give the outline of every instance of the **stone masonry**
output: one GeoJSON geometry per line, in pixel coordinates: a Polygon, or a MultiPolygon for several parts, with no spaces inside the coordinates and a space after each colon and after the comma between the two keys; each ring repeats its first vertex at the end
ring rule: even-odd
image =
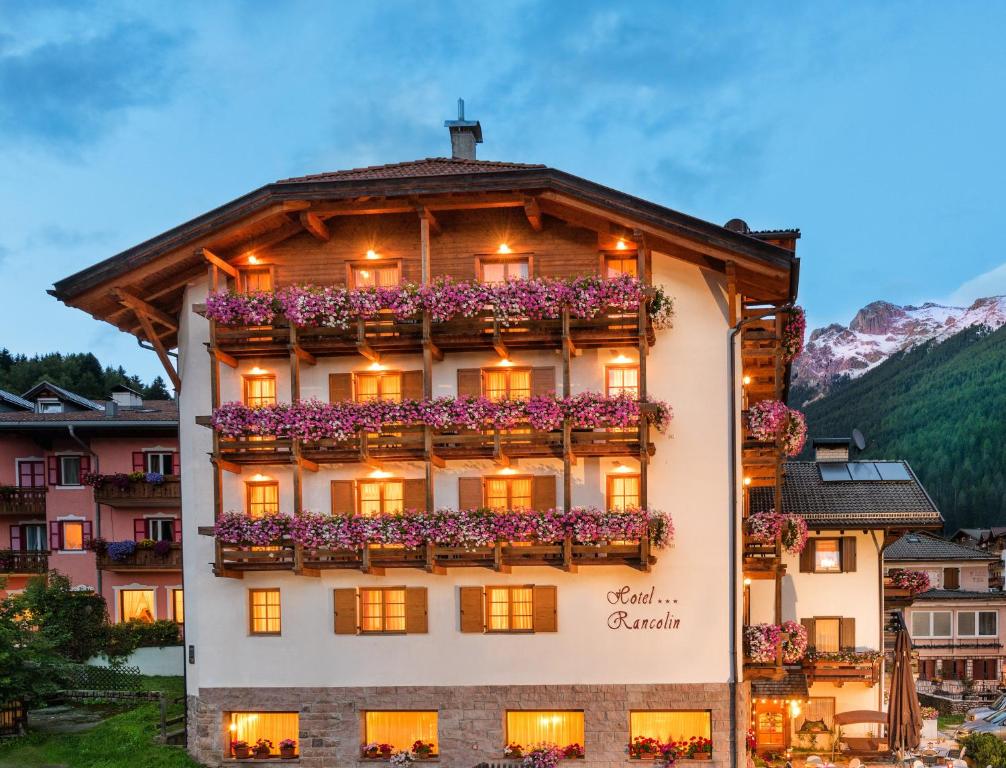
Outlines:
{"type": "MultiPolygon", "coordinates": [[[[694,765],[729,766],[729,685],[721,684],[518,686],[289,688],[202,688],[199,695],[189,697],[188,742],[192,757],[209,766],[225,766],[236,762],[227,758],[226,712],[235,711],[299,711],[299,761],[285,761],[312,768],[331,768],[374,763],[360,759],[359,748],[363,740],[362,713],[368,710],[438,710],[439,766],[446,768],[472,768],[482,762],[501,762],[505,738],[505,714],[508,709],[582,710],[584,714],[586,755],[583,768],[624,768],[628,765],[629,711],[655,709],[710,710],[712,723],[713,759],[694,765]]],[[[741,689],[738,733],[743,739],[745,696],[741,689]]],[[[678,761],[685,766],[693,761],[678,761]]]]}

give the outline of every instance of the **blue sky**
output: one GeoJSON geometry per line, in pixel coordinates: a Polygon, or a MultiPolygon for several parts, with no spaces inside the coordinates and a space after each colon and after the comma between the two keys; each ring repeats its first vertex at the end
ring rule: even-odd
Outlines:
{"type": "Polygon", "coordinates": [[[126,336],[57,303],[44,293],[53,281],[271,180],[286,176],[450,153],[443,119],[451,117],[459,94],[485,130],[480,158],[542,162],[718,223],[739,216],[756,228],[800,226],[801,296],[813,326],[849,319],[867,301],[969,300],[1006,291],[1006,253],[1000,244],[1006,171],[1003,147],[1006,3],[709,2],[606,3],[541,1],[404,3],[294,2],[137,3],[3,0],[0,14],[0,345],[22,353],[89,350],[148,379],[160,372],[156,359],[126,336]]]}

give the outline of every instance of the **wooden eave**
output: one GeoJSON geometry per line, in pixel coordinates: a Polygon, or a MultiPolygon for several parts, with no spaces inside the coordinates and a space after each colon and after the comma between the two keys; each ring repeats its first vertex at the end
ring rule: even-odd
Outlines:
{"type": "Polygon", "coordinates": [[[55,283],[49,293],[67,305],[81,309],[165,350],[177,346],[177,327],[161,320],[178,319],[185,285],[205,273],[204,247],[227,261],[252,250],[266,250],[272,245],[305,230],[304,220],[314,225],[336,215],[373,215],[409,212],[501,207],[532,209],[608,236],[646,237],[647,247],[716,271],[724,272],[728,261],[734,263],[738,284],[746,294],[781,303],[795,297],[799,261],[791,250],[678,212],[552,168],[533,168],[504,171],[405,178],[284,182],[267,185],[55,283]],[[147,317],[139,316],[137,300],[147,303],[147,317]]]}

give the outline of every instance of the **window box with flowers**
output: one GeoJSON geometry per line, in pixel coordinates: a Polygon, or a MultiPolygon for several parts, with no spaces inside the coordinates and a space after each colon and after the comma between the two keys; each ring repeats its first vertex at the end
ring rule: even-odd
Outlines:
{"type": "Polygon", "coordinates": [[[291,759],[297,757],[297,742],[292,739],[283,739],[279,744],[280,757],[283,759],[291,759]]]}

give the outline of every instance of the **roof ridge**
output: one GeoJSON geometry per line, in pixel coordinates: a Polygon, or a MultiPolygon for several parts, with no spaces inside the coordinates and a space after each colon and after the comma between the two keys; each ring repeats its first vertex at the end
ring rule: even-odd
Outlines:
{"type": "MultiPolygon", "coordinates": [[[[545,164],[534,164],[495,160],[487,160],[447,157],[426,157],[412,160],[342,169],[322,172],[286,178],[275,183],[286,183],[378,173],[418,166],[424,163],[474,167],[484,169],[496,168],[517,170],[546,168],[545,164]]],[[[445,175],[442,173],[431,173],[428,175],[445,175]]]]}

